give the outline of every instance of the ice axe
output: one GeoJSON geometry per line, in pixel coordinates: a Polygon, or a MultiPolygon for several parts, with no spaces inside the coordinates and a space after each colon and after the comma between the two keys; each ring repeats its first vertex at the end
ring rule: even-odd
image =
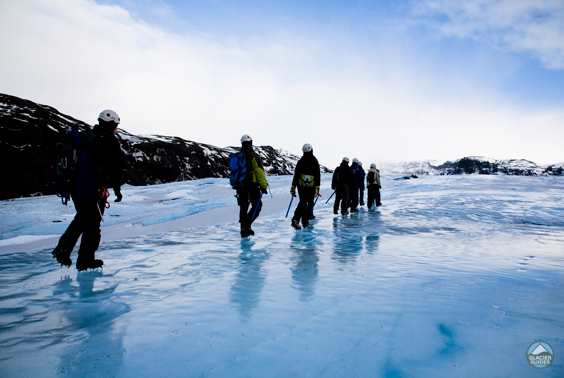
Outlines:
{"type": "Polygon", "coordinates": [[[336,192],[335,190],[327,200],[325,203],[325,204],[329,204],[328,203],[333,196],[334,196],[336,192]]]}
{"type": "Polygon", "coordinates": [[[292,195],[291,197],[291,201],[290,202],[286,213],[285,218],[287,218],[292,204],[293,200],[295,196],[292,195]]]}
{"type": "Polygon", "coordinates": [[[321,196],[321,194],[317,194],[317,195],[314,202],[313,206],[314,208],[318,200],[321,196]]]}

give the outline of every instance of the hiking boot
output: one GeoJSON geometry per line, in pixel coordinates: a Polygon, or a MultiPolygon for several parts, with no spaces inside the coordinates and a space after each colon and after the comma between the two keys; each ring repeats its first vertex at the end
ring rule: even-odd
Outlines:
{"type": "Polygon", "coordinates": [[[83,271],[89,269],[94,269],[101,268],[103,265],[103,260],[98,259],[86,260],[82,260],[79,258],[76,263],[76,267],[78,271],[83,271]]]}
{"type": "Polygon", "coordinates": [[[240,232],[241,238],[245,238],[254,235],[254,231],[253,231],[249,228],[242,228],[240,232]]]}
{"type": "Polygon", "coordinates": [[[52,255],[57,261],[59,263],[62,265],[69,267],[72,265],[72,261],[70,258],[70,253],[63,250],[61,247],[57,246],[52,252],[52,255]]]}
{"type": "Polygon", "coordinates": [[[299,230],[301,229],[301,227],[299,223],[299,220],[292,219],[294,220],[291,221],[291,225],[294,229],[299,230]]]}

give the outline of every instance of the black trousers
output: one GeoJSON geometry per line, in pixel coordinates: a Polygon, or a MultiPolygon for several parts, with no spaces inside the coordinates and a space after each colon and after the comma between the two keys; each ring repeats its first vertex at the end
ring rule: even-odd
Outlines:
{"type": "Polygon", "coordinates": [[[237,190],[237,197],[239,208],[240,206],[239,220],[242,230],[250,229],[252,224],[258,217],[262,208],[262,194],[260,188],[256,186],[242,188],[237,190]]]}
{"type": "Polygon", "coordinates": [[[292,220],[302,221],[301,222],[304,227],[308,225],[310,217],[313,212],[313,208],[315,193],[315,187],[298,187],[299,202],[295,210],[292,220]]]}
{"type": "Polygon", "coordinates": [[[373,205],[377,206],[381,206],[381,199],[380,190],[378,185],[369,185],[368,188],[368,196],[367,205],[369,209],[371,209],[373,205]]]}
{"type": "Polygon", "coordinates": [[[357,210],[357,208],[359,204],[359,188],[355,187],[350,190],[350,207],[352,212],[358,211],[357,210]]]}
{"type": "Polygon", "coordinates": [[[100,199],[91,201],[79,201],[73,198],[74,205],[77,212],[73,220],[68,227],[59,240],[57,248],[63,253],[70,255],[81,235],[82,235],[79,251],[79,260],[93,260],[95,253],[99,246],[101,235],[100,225],[105,208],[105,200],[100,199]]]}
{"type": "Polygon", "coordinates": [[[364,189],[362,188],[360,189],[359,190],[359,202],[360,206],[364,206],[365,202],[364,204],[364,189]]]}
{"type": "Polygon", "coordinates": [[[345,215],[347,213],[349,205],[350,205],[350,191],[348,186],[344,186],[336,189],[334,207],[334,214],[338,213],[339,207],[341,208],[341,214],[345,215]]]}

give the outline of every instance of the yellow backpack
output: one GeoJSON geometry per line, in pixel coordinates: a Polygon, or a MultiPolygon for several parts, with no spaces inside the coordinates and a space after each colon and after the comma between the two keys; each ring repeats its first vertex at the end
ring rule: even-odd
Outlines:
{"type": "Polygon", "coordinates": [[[261,189],[265,189],[266,190],[268,186],[268,183],[264,169],[258,165],[257,161],[253,158],[251,162],[251,178],[253,183],[257,183],[261,189]]]}

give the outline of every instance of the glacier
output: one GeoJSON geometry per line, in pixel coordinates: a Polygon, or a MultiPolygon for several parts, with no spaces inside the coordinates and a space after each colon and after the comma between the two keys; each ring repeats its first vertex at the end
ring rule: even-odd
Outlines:
{"type": "Polygon", "coordinates": [[[564,377],[564,215],[564,180],[560,177],[480,176],[428,176],[411,180],[394,180],[392,175],[383,176],[383,207],[374,212],[363,210],[351,216],[335,216],[324,200],[330,196],[330,175],[323,175],[323,195],[316,207],[316,219],[311,228],[295,232],[284,217],[289,200],[290,176],[270,177],[272,195],[264,196],[263,212],[255,225],[256,237],[242,240],[238,233],[236,202],[227,180],[214,178],[142,187],[125,186],[123,203],[112,203],[102,225],[103,241],[96,256],[105,260],[104,270],[84,272],[59,267],[49,253],[74,214],[72,207],[63,207],[55,196],[0,200],[0,377],[406,377],[564,377]],[[540,340],[550,344],[556,355],[553,364],[544,370],[528,366],[526,352],[532,343],[540,340]]]}

